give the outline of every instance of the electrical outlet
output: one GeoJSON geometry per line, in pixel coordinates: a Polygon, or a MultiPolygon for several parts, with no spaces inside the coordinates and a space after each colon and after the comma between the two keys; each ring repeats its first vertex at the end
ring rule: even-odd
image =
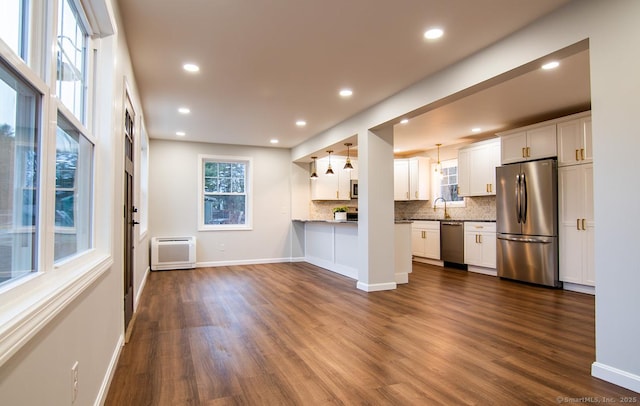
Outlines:
{"type": "Polygon", "coordinates": [[[79,363],[77,360],[73,365],[71,369],[72,389],[72,404],[74,404],[77,398],[78,392],[78,369],[79,363]]]}

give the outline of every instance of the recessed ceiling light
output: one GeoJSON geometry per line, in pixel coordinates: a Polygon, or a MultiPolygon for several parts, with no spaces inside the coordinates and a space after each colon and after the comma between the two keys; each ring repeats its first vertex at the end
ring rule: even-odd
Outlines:
{"type": "Polygon", "coordinates": [[[475,133],[481,132],[482,130],[481,128],[477,127],[476,128],[472,128],[472,130],[471,131],[475,133]]]}
{"type": "Polygon", "coordinates": [[[272,144],[276,144],[280,141],[276,139],[275,139],[271,139],[270,142],[272,144]]]}
{"type": "Polygon", "coordinates": [[[558,61],[554,61],[547,63],[543,65],[542,64],[542,69],[548,70],[556,68],[559,66],[559,62],[558,61]]]}
{"type": "Polygon", "coordinates": [[[182,114],[188,114],[190,113],[190,109],[186,107],[180,107],[179,109],[178,107],[178,112],[182,114]]]}
{"type": "Polygon", "coordinates": [[[401,124],[407,124],[409,121],[409,119],[405,118],[401,120],[400,123],[401,124]]]}
{"type": "Polygon", "coordinates": [[[351,89],[346,88],[341,90],[340,89],[339,95],[342,97],[348,97],[352,96],[353,92],[351,89]]]}
{"type": "Polygon", "coordinates": [[[443,30],[439,28],[432,28],[424,32],[424,38],[430,40],[437,39],[443,36],[443,30]]]}
{"type": "Polygon", "coordinates": [[[185,71],[194,73],[199,71],[200,70],[199,66],[192,63],[187,63],[183,65],[183,68],[185,71]]]}
{"type": "Polygon", "coordinates": [[[177,136],[181,136],[181,137],[186,135],[187,134],[183,131],[177,131],[176,134],[177,136]]]}
{"type": "Polygon", "coordinates": [[[303,127],[307,125],[306,121],[302,120],[297,120],[296,122],[296,126],[301,127],[303,127]]]}

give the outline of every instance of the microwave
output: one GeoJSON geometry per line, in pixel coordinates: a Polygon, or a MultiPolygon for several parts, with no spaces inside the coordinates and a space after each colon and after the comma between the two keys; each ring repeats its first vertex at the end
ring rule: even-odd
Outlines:
{"type": "Polygon", "coordinates": [[[353,199],[357,199],[358,197],[358,180],[351,180],[350,183],[350,197],[353,199]]]}

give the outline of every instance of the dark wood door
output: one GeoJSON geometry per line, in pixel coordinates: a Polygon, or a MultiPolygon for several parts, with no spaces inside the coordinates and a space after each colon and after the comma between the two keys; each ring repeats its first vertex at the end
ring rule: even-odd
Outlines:
{"type": "Polygon", "coordinates": [[[124,287],[124,314],[125,330],[126,332],[133,315],[133,293],[134,227],[136,223],[133,216],[135,211],[133,198],[134,186],[133,188],[134,176],[133,154],[134,148],[134,113],[129,101],[125,107],[124,128],[124,165],[125,169],[124,184],[124,245],[123,249],[124,257],[123,265],[124,287]]]}

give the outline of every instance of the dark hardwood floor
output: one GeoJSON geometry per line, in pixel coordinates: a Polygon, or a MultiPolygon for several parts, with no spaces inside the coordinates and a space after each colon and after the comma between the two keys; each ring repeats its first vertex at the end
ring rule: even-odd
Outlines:
{"type": "Polygon", "coordinates": [[[463,271],[414,263],[410,283],[392,291],[366,293],[355,289],[355,281],[305,263],[204,268],[188,271],[151,272],[143,293],[130,342],[124,347],[105,405],[314,405],[318,404],[421,405],[443,404],[536,405],[584,402],[585,398],[635,397],[640,403],[640,395],[592,377],[589,370],[594,359],[594,298],[588,295],[532,286],[463,271]]]}

